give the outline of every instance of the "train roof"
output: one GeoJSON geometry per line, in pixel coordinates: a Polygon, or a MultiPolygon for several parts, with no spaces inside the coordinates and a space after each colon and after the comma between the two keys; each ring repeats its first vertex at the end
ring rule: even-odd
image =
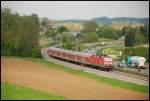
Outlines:
{"type": "Polygon", "coordinates": [[[47,49],[53,49],[53,50],[66,52],[73,54],[85,56],[92,56],[94,54],[88,53],[79,52],[75,51],[67,50],[59,48],[54,47],[50,47],[47,49]]]}

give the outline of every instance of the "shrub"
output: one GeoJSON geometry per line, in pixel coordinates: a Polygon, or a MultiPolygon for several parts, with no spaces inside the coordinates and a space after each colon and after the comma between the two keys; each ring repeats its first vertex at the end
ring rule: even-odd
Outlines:
{"type": "Polygon", "coordinates": [[[149,48],[147,47],[127,47],[125,50],[125,59],[126,57],[126,60],[128,55],[135,56],[141,56],[146,58],[147,62],[149,62],[149,48]]]}
{"type": "Polygon", "coordinates": [[[91,42],[97,42],[98,40],[98,34],[94,32],[87,32],[86,34],[85,32],[84,38],[84,42],[90,43],[91,42]]]}

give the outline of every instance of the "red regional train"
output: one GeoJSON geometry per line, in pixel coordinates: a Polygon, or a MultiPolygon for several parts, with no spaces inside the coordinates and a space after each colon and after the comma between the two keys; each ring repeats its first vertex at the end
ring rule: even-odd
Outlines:
{"type": "Polygon", "coordinates": [[[94,66],[98,67],[99,69],[103,69],[108,71],[113,68],[114,62],[113,58],[106,56],[97,56],[92,54],[88,54],[86,53],[73,51],[61,49],[60,48],[50,47],[47,52],[49,56],[65,60],[69,60],[69,61],[81,63],[94,66]]]}

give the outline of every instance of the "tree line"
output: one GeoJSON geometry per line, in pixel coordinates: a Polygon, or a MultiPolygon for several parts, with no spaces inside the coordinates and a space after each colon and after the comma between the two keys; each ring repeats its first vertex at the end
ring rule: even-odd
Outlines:
{"type": "Polygon", "coordinates": [[[121,31],[120,33],[122,34],[126,37],[125,42],[125,46],[130,47],[141,44],[148,43],[149,43],[149,24],[145,24],[144,26],[136,27],[137,28],[128,27],[124,27],[121,31]]]}
{"type": "Polygon", "coordinates": [[[87,22],[83,24],[84,28],[82,32],[86,34],[84,35],[88,37],[84,39],[87,41],[85,42],[89,42],[98,41],[98,38],[105,38],[114,39],[116,40],[124,36],[125,38],[125,46],[129,47],[132,46],[140,44],[149,43],[149,24],[145,24],[144,26],[139,26],[134,28],[129,25],[127,26],[122,27],[124,28],[119,29],[115,29],[110,25],[103,25],[99,26],[96,22],[90,21],[88,22],[87,22]],[[95,34],[96,33],[98,34],[95,34]]]}
{"type": "Polygon", "coordinates": [[[10,9],[2,8],[1,13],[1,55],[26,56],[37,57],[41,57],[41,54],[39,46],[39,27],[38,16],[35,14],[33,14],[29,16],[21,16],[17,13],[13,13],[10,9]]]}
{"type": "MultiPolygon", "coordinates": [[[[134,28],[129,25],[124,27],[120,29],[116,29],[112,27],[114,26],[108,25],[100,25],[97,23],[92,21],[88,21],[83,23],[84,28],[85,29],[81,30],[82,37],[78,39],[82,39],[83,40],[78,40],[78,44],[82,43],[88,43],[95,42],[99,41],[100,38],[107,38],[117,40],[122,37],[125,37],[125,46],[128,47],[141,44],[148,43],[149,41],[149,24],[146,24],[143,26],[136,27],[134,28]]],[[[69,32],[65,34],[64,32],[70,31],[66,28],[67,27],[61,26],[57,28],[55,28],[49,27],[49,28],[46,33],[46,35],[57,41],[60,37],[61,35],[62,39],[62,43],[65,43],[62,46],[67,49],[72,49],[75,45],[76,42],[75,38],[78,38],[73,36],[71,36],[73,35],[69,32]],[[74,39],[72,38],[74,37],[74,39]],[[69,33],[71,34],[68,34],[69,33]]]]}

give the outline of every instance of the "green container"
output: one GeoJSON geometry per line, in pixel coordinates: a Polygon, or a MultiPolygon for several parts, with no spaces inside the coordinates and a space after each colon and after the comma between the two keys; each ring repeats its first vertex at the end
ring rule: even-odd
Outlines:
{"type": "Polygon", "coordinates": [[[128,55],[127,60],[127,64],[131,64],[132,63],[131,60],[131,56],[128,55]]]}

